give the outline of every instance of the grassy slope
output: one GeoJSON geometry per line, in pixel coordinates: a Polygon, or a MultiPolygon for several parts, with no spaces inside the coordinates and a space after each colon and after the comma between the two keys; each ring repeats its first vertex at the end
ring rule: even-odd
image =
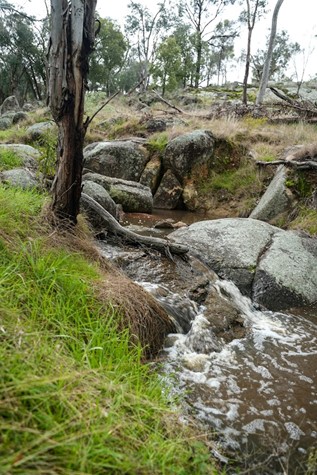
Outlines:
{"type": "Polygon", "coordinates": [[[62,246],[50,246],[47,234],[40,226],[38,217],[43,206],[44,196],[35,192],[14,190],[0,186],[0,457],[0,473],[17,474],[188,474],[216,473],[211,463],[208,451],[189,429],[181,426],[175,413],[171,410],[158,377],[140,362],[141,352],[139,347],[130,348],[128,332],[118,332],[117,325],[120,317],[109,302],[102,302],[96,298],[98,284],[102,278],[102,271],[78,252],[71,252],[62,246]]]}

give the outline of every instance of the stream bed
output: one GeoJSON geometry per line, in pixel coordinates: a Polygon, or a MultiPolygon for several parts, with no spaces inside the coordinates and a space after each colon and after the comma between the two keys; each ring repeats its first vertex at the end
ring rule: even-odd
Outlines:
{"type": "MultiPolygon", "coordinates": [[[[308,472],[307,460],[317,454],[317,308],[295,309],[286,313],[269,311],[258,308],[231,282],[219,279],[210,269],[195,270],[201,277],[208,275],[213,291],[238,312],[243,331],[228,339],[220,337],[209,322],[206,306],[192,299],[187,287],[182,284],[184,274],[189,273],[189,280],[194,280],[190,273],[199,263],[190,264],[191,269],[186,271],[188,264],[179,261],[171,263],[160,255],[135,248],[125,248],[102,242],[98,244],[104,254],[122,268],[128,276],[154,295],[173,318],[177,326],[177,333],[168,336],[160,356],[160,372],[170,386],[172,392],[184,400],[184,415],[195,419],[207,431],[214,433],[223,461],[228,457],[240,459],[246,468],[243,473],[266,474],[296,474],[317,473],[313,471],[308,472]]],[[[238,473],[231,469],[227,466],[228,473],[238,473]]]]}

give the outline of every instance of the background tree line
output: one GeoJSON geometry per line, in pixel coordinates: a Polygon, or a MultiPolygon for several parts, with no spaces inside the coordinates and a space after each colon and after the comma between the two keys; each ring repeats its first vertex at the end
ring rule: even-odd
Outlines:
{"type": "MultiPolygon", "coordinates": [[[[258,22],[267,12],[267,0],[183,0],[176,5],[172,0],[164,0],[158,3],[154,13],[140,3],[130,0],[129,11],[123,31],[118,24],[110,18],[100,18],[94,51],[91,57],[88,87],[93,91],[101,90],[110,95],[119,90],[125,92],[137,84],[145,91],[150,85],[160,88],[162,94],[181,88],[207,86],[213,84],[221,85],[227,81],[228,71],[239,61],[245,64],[244,86],[251,81],[260,82],[267,55],[270,37],[268,33],[267,45],[252,54],[252,36],[258,22]],[[243,30],[248,32],[248,40],[242,55],[237,58],[235,54],[235,42],[243,30]],[[240,14],[234,22],[226,18],[226,14],[233,5],[240,7],[240,14]]],[[[47,46],[49,35],[49,17],[40,21],[16,10],[13,4],[5,0],[0,0],[0,104],[8,95],[16,95],[22,103],[28,100],[44,100],[46,95],[47,46]]],[[[291,42],[287,31],[278,31],[274,37],[274,44],[269,71],[269,78],[280,81],[286,80],[285,72],[290,60],[302,50],[299,44],[291,42]]]]}

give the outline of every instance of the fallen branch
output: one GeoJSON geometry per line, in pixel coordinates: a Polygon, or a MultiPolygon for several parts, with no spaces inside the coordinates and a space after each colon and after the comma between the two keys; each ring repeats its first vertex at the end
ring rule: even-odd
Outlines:
{"type": "Polygon", "coordinates": [[[161,101],[167,105],[171,108],[182,114],[186,114],[186,112],[174,105],[162,97],[158,92],[153,89],[152,91],[160,100],[161,101]]]}
{"type": "Polygon", "coordinates": [[[289,167],[297,169],[317,169],[317,162],[312,160],[306,161],[285,160],[278,160],[269,162],[261,161],[256,161],[256,165],[267,167],[265,166],[283,165],[287,167],[289,167]]]}
{"type": "Polygon", "coordinates": [[[93,198],[82,192],[81,197],[82,202],[101,218],[107,230],[114,235],[120,236],[129,242],[154,249],[164,253],[169,256],[171,254],[181,255],[186,254],[189,250],[187,246],[171,242],[164,239],[153,237],[140,235],[120,225],[114,217],[108,212],[97,202],[93,198]]]}
{"type": "Polygon", "coordinates": [[[270,90],[278,97],[287,103],[286,106],[290,107],[297,110],[301,112],[317,115],[317,107],[315,107],[314,103],[308,101],[308,106],[306,101],[301,102],[293,99],[292,99],[279,91],[273,87],[270,87],[270,90]]]}

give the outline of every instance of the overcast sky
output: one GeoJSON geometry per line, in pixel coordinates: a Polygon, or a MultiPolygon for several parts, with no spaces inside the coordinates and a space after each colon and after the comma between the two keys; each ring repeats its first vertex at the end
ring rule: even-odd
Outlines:
{"type": "MultiPolygon", "coordinates": [[[[314,37],[317,35],[317,0],[284,0],[279,13],[278,30],[284,29],[288,31],[292,42],[298,42],[306,51],[306,56],[308,60],[308,64],[306,78],[317,73],[317,38],[314,37]]],[[[101,17],[109,17],[118,21],[123,27],[125,17],[128,12],[128,4],[130,0],[97,0],[97,10],[101,17]]],[[[265,48],[265,40],[270,28],[272,12],[277,0],[268,0],[269,10],[265,18],[261,19],[255,27],[252,45],[252,51],[254,52],[259,48],[265,48]]],[[[45,4],[50,5],[50,0],[11,0],[10,3],[22,6],[26,12],[35,15],[39,17],[44,16],[46,11],[45,4]]],[[[158,0],[135,0],[155,12],[158,0]]],[[[236,18],[242,7],[235,8],[232,6],[227,8],[227,18],[236,18]]],[[[236,44],[236,55],[239,56],[239,50],[245,47],[245,35],[242,33],[236,44]]],[[[302,69],[298,59],[297,70],[302,69]]]]}

